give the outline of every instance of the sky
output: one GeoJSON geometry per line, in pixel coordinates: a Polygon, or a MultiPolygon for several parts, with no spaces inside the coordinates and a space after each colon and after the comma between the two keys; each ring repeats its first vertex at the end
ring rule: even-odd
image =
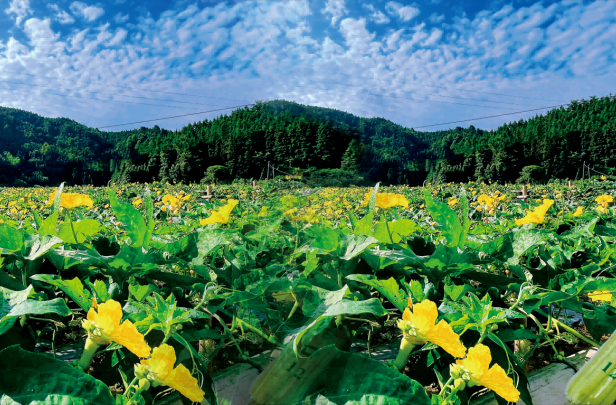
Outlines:
{"type": "Polygon", "coordinates": [[[363,117],[382,117],[409,128],[427,131],[472,126],[490,130],[508,122],[527,119],[548,110],[522,112],[616,93],[616,0],[507,1],[503,0],[394,0],[102,0],[0,0],[0,106],[23,109],[48,117],[66,117],[102,130],[116,131],[155,125],[172,130],[206,119],[212,119],[259,100],[283,99],[303,104],[337,109],[363,117]],[[124,124],[189,114],[189,116],[128,125],[124,124]],[[500,115],[509,115],[458,123],[451,122],[500,115]]]}

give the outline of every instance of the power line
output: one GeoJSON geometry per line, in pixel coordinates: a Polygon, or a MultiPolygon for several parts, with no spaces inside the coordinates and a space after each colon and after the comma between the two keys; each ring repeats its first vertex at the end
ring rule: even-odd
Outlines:
{"type": "Polygon", "coordinates": [[[289,86],[311,89],[316,89],[324,91],[330,91],[337,92],[345,94],[358,95],[367,95],[371,96],[392,98],[410,100],[415,101],[436,103],[440,103],[458,105],[472,106],[488,108],[494,108],[498,109],[500,108],[509,109],[513,109],[508,107],[487,106],[471,104],[457,103],[443,101],[429,100],[421,100],[413,98],[390,96],[376,94],[366,93],[352,93],[346,92],[330,89],[326,89],[303,86],[288,84],[289,86]]]}
{"type": "MultiPolygon", "coordinates": [[[[41,95],[50,95],[64,97],[86,99],[91,100],[95,100],[104,102],[119,103],[140,105],[157,106],[162,107],[184,109],[188,107],[178,106],[170,106],[155,104],[145,103],[141,103],[125,101],[111,100],[106,100],[97,98],[87,97],[74,96],[52,93],[40,93],[32,91],[14,89],[0,88],[0,90],[21,92],[34,94],[41,95]]],[[[193,107],[189,107],[187,108],[196,109],[193,107]]]]}
{"type": "Polygon", "coordinates": [[[421,128],[431,127],[435,126],[451,124],[456,123],[472,121],[484,119],[497,117],[516,114],[535,111],[560,107],[571,104],[563,104],[559,105],[534,109],[509,113],[502,114],[490,116],[471,119],[457,121],[438,124],[426,125],[427,126],[412,127],[412,129],[421,128]]]}
{"type": "Polygon", "coordinates": [[[63,81],[69,81],[77,83],[84,83],[111,87],[115,87],[125,89],[129,89],[162,93],[194,97],[205,98],[215,98],[224,100],[239,101],[247,101],[245,100],[241,100],[215,97],[211,96],[203,96],[187,94],[181,93],[169,92],[157,90],[152,90],[139,88],[126,86],[121,86],[94,82],[73,80],[71,79],[63,79],[50,76],[38,75],[26,73],[10,71],[5,69],[0,69],[0,71],[3,71],[16,74],[25,75],[36,77],[47,78],[63,81]]]}
{"type": "Polygon", "coordinates": [[[229,107],[213,110],[199,112],[193,113],[174,116],[154,119],[147,120],[135,122],[120,124],[106,126],[98,127],[98,129],[105,128],[115,127],[142,123],[169,119],[182,117],[201,114],[220,111],[225,110],[244,107],[250,105],[254,105],[254,103],[250,103],[244,105],[229,107]]]}
{"type": "MultiPolygon", "coordinates": [[[[410,94],[416,94],[430,96],[434,96],[448,98],[477,101],[494,103],[515,105],[531,107],[539,107],[535,105],[531,105],[506,102],[477,99],[461,97],[441,95],[437,94],[426,93],[422,93],[411,91],[407,91],[392,89],[380,88],[376,88],[372,87],[373,89],[391,91],[396,92],[400,92],[410,94]]],[[[337,85],[345,86],[349,87],[368,88],[370,87],[356,85],[352,85],[340,83],[336,83],[321,81],[310,79],[305,79],[307,80],[321,83],[337,85]]]]}
{"type": "Polygon", "coordinates": [[[520,98],[524,98],[540,100],[545,101],[557,101],[553,100],[533,97],[525,96],[520,96],[512,95],[497,93],[485,92],[477,91],[455,88],[422,84],[424,83],[391,80],[372,78],[362,76],[345,74],[343,73],[331,73],[335,74],[372,80],[386,81],[396,83],[401,83],[427,87],[439,88],[453,90],[470,92],[493,95],[511,97],[520,98]]]}
{"type": "Polygon", "coordinates": [[[105,94],[114,96],[118,96],[131,98],[142,99],[171,102],[177,103],[190,104],[202,106],[212,105],[213,106],[219,106],[221,105],[203,104],[190,102],[170,100],[151,98],[147,97],[124,95],[125,94],[111,93],[101,92],[82,90],[83,89],[68,88],[48,86],[19,82],[15,82],[3,80],[0,80],[0,82],[28,86],[49,88],[59,90],[74,91],[90,93],[97,94],[105,94]]]}

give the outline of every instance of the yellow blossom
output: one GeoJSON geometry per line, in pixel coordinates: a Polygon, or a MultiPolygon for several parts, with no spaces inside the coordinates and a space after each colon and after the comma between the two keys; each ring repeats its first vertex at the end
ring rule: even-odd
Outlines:
{"type": "MultiPolygon", "coordinates": [[[[377,193],[376,198],[376,206],[383,209],[390,208],[396,206],[401,206],[404,208],[408,207],[409,203],[405,196],[400,194],[390,193],[377,193]]],[[[371,193],[367,193],[363,202],[364,207],[368,205],[370,199],[371,193]]]]}
{"type": "Polygon", "coordinates": [[[490,349],[486,346],[482,344],[479,344],[469,349],[467,357],[464,359],[455,361],[458,365],[463,367],[468,374],[468,386],[472,387],[476,385],[480,385],[493,390],[497,394],[509,402],[517,402],[521,393],[513,386],[513,380],[509,377],[501,366],[497,364],[489,367],[492,360],[490,349]]]}
{"type": "MultiPolygon", "coordinates": [[[[81,206],[85,206],[89,208],[93,208],[93,201],[88,195],[76,193],[61,193],[61,207],[68,209],[75,208],[81,206]]],[[[55,197],[56,192],[53,192],[47,202],[47,206],[53,205],[55,197]]]]}
{"type": "Polygon", "coordinates": [[[260,217],[262,217],[266,216],[268,211],[268,207],[267,206],[263,206],[257,215],[260,217]]]}
{"type": "Polygon", "coordinates": [[[448,205],[451,207],[455,206],[459,202],[456,198],[452,198],[448,201],[448,205]]]}
{"type": "Polygon", "coordinates": [[[229,199],[229,202],[225,206],[221,207],[218,211],[212,212],[211,216],[205,219],[200,219],[200,225],[204,226],[209,224],[220,223],[228,223],[230,214],[231,212],[239,202],[238,200],[229,199]]]}
{"type": "Polygon", "coordinates": [[[136,207],[137,207],[143,203],[143,200],[140,198],[136,198],[132,201],[132,205],[136,207]]]}
{"type": "Polygon", "coordinates": [[[583,208],[582,206],[578,206],[573,214],[574,217],[578,217],[582,215],[583,213],[583,208]]]}
{"type": "Polygon", "coordinates": [[[517,226],[533,223],[537,223],[542,224],[545,219],[545,215],[548,210],[553,204],[555,200],[544,199],[543,204],[535,208],[533,212],[529,211],[524,218],[520,219],[516,219],[515,222],[517,226]]]}
{"type": "Polygon", "coordinates": [[[425,300],[413,306],[409,298],[408,305],[403,314],[402,319],[398,321],[398,327],[404,332],[404,338],[412,344],[422,344],[426,342],[430,342],[436,344],[455,357],[463,357],[467,350],[461,342],[459,337],[445,320],[436,323],[438,316],[438,311],[435,303],[429,300],[425,300]]]}
{"type": "Polygon", "coordinates": [[[609,291],[595,291],[593,292],[588,294],[589,298],[593,301],[603,301],[608,302],[608,303],[612,301],[612,293],[609,291]]]}
{"type": "Polygon", "coordinates": [[[135,374],[140,376],[147,375],[147,379],[153,381],[152,386],[164,385],[172,388],[178,391],[192,401],[200,403],[204,400],[204,391],[199,387],[197,379],[191,375],[190,371],[185,366],[181,364],[174,368],[176,360],[176,356],[174,348],[165,343],[153,350],[151,359],[141,360],[142,367],[135,366],[135,374]]]}
{"type": "Polygon", "coordinates": [[[602,206],[603,207],[607,207],[609,203],[612,203],[613,201],[613,197],[609,195],[602,195],[598,197],[597,197],[595,201],[597,202],[597,204],[602,206]]]}
{"type": "Polygon", "coordinates": [[[123,315],[121,305],[116,301],[111,299],[106,302],[101,304],[97,308],[95,300],[87,315],[87,320],[82,320],[82,325],[88,334],[83,355],[79,364],[82,369],[87,369],[98,346],[115,342],[125,347],[130,351],[140,357],[149,357],[151,349],[145,341],[143,335],[139,333],[134,324],[129,319],[120,324],[123,315]]]}

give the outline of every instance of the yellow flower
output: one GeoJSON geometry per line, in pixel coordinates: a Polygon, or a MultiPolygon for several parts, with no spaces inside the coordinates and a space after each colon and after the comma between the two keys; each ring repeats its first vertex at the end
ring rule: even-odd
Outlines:
{"type": "Polygon", "coordinates": [[[239,202],[238,200],[229,199],[229,201],[226,205],[222,207],[216,212],[212,212],[211,216],[205,219],[200,219],[200,225],[204,226],[209,224],[220,223],[228,223],[230,214],[231,212],[239,202]]]}
{"type": "Polygon", "coordinates": [[[458,204],[458,200],[456,198],[452,198],[448,201],[448,205],[451,207],[456,206],[454,205],[458,204]]]}
{"type": "Polygon", "coordinates": [[[404,338],[408,340],[411,344],[422,344],[426,342],[430,342],[436,344],[455,357],[463,357],[467,350],[461,342],[459,337],[445,320],[441,320],[437,325],[438,311],[435,303],[429,300],[425,300],[413,306],[409,298],[408,305],[403,314],[402,319],[398,321],[398,327],[404,332],[404,338]]]}
{"type": "Polygon", "coordinates": [[[420,209],[423,209],[425,206],[426,205],[422,204],[420,205],[420,209]]]}
{"type": "Polygon", "coordinates": [[[588,294],[589,298],[593,301],[603,301],[608,302],[608,303],[612,301],[612,293],[609,291],[595,291],[593,292],[588,294]]]}
{"type": "Polygon", "coordinates": [[[609,209],[604,206],[599,205],[598,207],[597,205],[597,209],[600,213],[604,214],[607,214],[609,209]]]}
{"type": "Polygon", "coordinates": [[[556,196],[556,198],[561,198],[562,196],[561,192],[560,194],[559,192],[556,196]]]}
{"type": "Polygon", "coordinates": [[[549,208],[553,205],[554,201],[548,199],[544,199],[543,204],[537,207],[531,212],[527,212],[527,214],[524,218],[515,220],[516,225],[521,225],[533,223],[537,223],[542,224],[545,219],[545,215],[549,208]]]}
{"type": "Polygon", "coordinates": [[[138,331],[133,323],[127,320],[120,324],[123,315],[121,305],[116,301],[110,299],[106,302],[99,305],[96,312],[95,310],[96,304],[88,311],[87,320],[82,321],[82,325],[88,333],[88,340],[97,345],[110,344],[108,343],[115,342],[125,347],[139,357],[148,357],[151,349],[144,340],[144,336],[138,331]]]}
{"type": "Polygon", "coordinates": [[[606,176],[602,175],[601,178],[602,180],[606,180],[607,179],[606,176]]]}
{"type": "MultiPolygon", "coordinates": [[[[81,206],[85,206],[89,208],[93,208],[93,201],[88,195],[76,193],[61,193],[61,207],[68,209],[75,208],[81,206]]],[[[55,192],[53,192],[47,202],[47,206],[52,206],[55,198],[55,192]]]]}
{"type": "Polygon", "coordinates": [[[268,207],[267,206],[263,206],[257,215],[260,217],[262,217],[266,216],[268,211],[268,207]]]}
{"type": "Polygon", "coordinates": [[[172,388],[178,391],[192,401],[200,403],[204,400],[204,391],[199,387],[197,379],[191,375],[190,371],[185,366],[181,364],[174,368],[176,360],[176,355],[173,348],[165,343],[153,350],[151,358],[140,362],[142,367],[135,365],[135,374],[141,376],[147,375],[147,379],[153,381],[152,386],[164,385],[172,388]]]}
{"type": "Polygon", "coordinates": [[[456,361],[458,365],[463,367],[468,373],[468,386],[471,387],[476,385],[480,385],[493,390],[497,394],[509,402],[517,402],[519,398],[520,393],[513,384],[513,380],[509,377],[501,366],[496,364],[489,368],[492,359],[490,349],[486,346],[482,344],[478,344],[474,347],[469,349],[467,357],[464,359],[456,361]]]}
{"type": "MultiPolygon", "coordinates": [[[[396,206],[401,206],[404,208],[408,208],[409,202],[406,197],[400,194],[390,193],[377,193],[376,197],[376,206],[383,209],[390,208],[396,206]]],[[[371,193],[367,193],[363,202],[363,206],[367,206],[369,202],[371,193]]]]}
{"type": "Polygon", "coordinates": [[[137,207],[143,203],[143,200],[140,198],[136,198],[132,201],[132,205],[136,207],[137,207]]]}
{"type": "Polygon", "coordinates": [[[613,197],[609,195],[602,195],[596,198],[598,199],[594,200],[596,201],[598,205],[600,205],[604,207],[607,207],[608,204],[613,202],[613,197]]]}
{"type": "Polygon", "coordinates": [[[578,206],[573,214],[574,217],[578,217],[582,215],[583,213],[583,208],[582,206],[578,206]]]}
{"type": "Polygon", "coordinates": [[[179,200],[180,199],[169,194],[166,194],[162,199],[163,203],[166,205],[175,206],[178,204],[179,200]]]}

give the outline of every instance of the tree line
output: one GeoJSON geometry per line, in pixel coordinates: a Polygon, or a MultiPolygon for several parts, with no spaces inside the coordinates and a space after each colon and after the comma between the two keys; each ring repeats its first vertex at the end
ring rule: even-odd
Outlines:
{"type": "Polygon", "coordinates": [[[616,100],[612,97],[592,97],[529,119],[508,123],[490,132],[472,127],[422,133],[381,118],[362,118],[339,110],[307,106],[282,100],[262,102],[213,119],[190,124],[177,131],[168,131],[157,126],[117,132],[104,132],[65,118],[47,118],[19,109],[0,108],[0,185],[52,185],[65,181],[75,184],[105,185],[108,181],[125,182],[170,181],[192,183],[213,179],[264,178],[269,163],[284,170],[301,170],[306,173],[356,173],[368,180],[396,184],[420,185],[426,180],[434,182],[479,180],[504,182],[527,181],[545,181],[557,178],[575,178],[584,164],[610,172],[616,165],[616,100]]]}

